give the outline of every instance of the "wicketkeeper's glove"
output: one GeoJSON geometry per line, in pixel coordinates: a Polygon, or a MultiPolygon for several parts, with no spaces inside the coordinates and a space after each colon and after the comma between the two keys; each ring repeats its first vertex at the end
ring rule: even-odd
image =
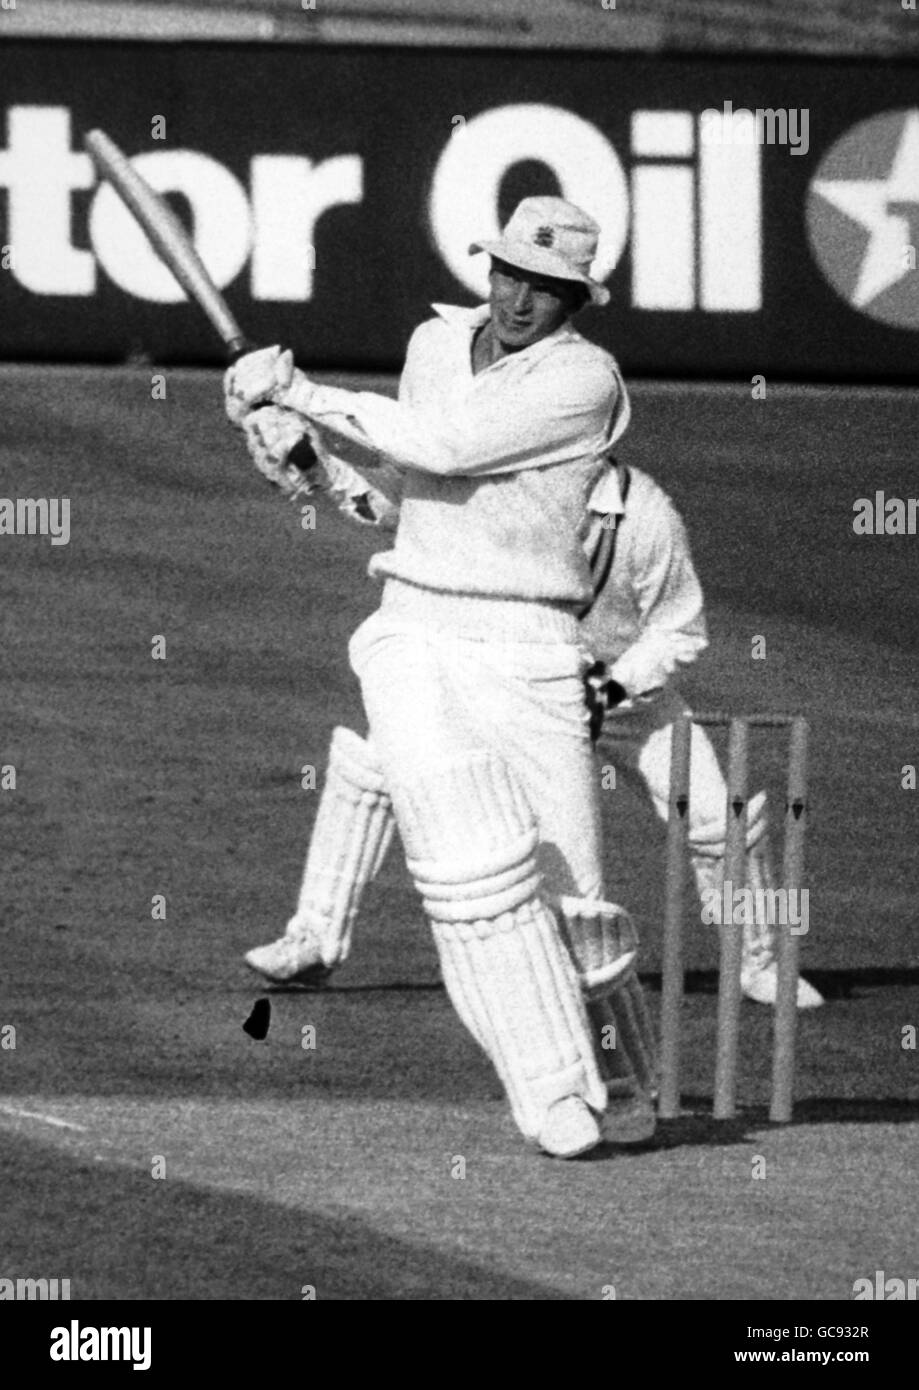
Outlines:
{"type": "Polygon", "coordinates": [[[614,708],[628,698],[627,693],[620,683],[609,676],[607,666],[601,661],[594,661],[586,671],[584,677],[585,698],[590,720],[590,735],[592,742],[596,744],[600,736],[607,711],[614,708]]]}

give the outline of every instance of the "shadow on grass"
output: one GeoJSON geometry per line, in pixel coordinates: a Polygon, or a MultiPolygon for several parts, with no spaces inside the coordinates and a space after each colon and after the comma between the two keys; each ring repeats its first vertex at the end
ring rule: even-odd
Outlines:
{"type": "Polygon", "coordinates": [[[913,1124],[919,1122],[919,1102],[891,1097],[860,1099],[831,1097],[808,1098],[795,1101],[792,1125],[772,1125],[767,1105],[741,1106],[738,1115],[731,1120],[715,1120],[711,1112],[712,1102],[710,1097],[683,1094],[682,1101],[683,1113],[673,1120],[660,1120],[652,1148],[669,1149],[687,1146],[724,1147],[748,1141],[751,1132],[769,1128],[776,1131],[792,1129],[801,1125],[858,1123],[913,1124]]]}
{"type": "Polygon", "coordinates": [[[305,1285],[314,1287],[316,1300],[567,1300],[567,1294],[477,1265],[473,1261],[375,1230],[353,1215],[336,1216],[275,1204],[248,1193],[217,1190],[171,1178],[153,1180],[149,1169],[128,1168],[80,1157],[6,1133],[0,1158],[0,1187],[4,1194],[3,1270],[31,1277],[65,1277],[71,1279],[73,1299],[230,1300],[303,1300],[305,1285]]]}
{"type": "MultiPolygon", "coordinates": [[[[919,987],[919,967],[888,968],[880,967],[846,970],[806,970],[802,972],[827,1000],[855,998],[861,989],[919,987]]],[[[687,971],[685,977],[685,993],[690,994],[718,994],[718,972],[714,970],[700,971],[687,971]]],[[[641,979],[646,986],[659,992],[661,988],[661,975],[657,973],[643,973],[641,979]]]]}
{"type": "Polygon", "coordinates": [[[392,981],[349,985],[338,985],[330,982],[320,983],[289,983],[265,984],[262,992],[272,995],[277,994],[309,994],[338,995],[342,996],[385,993],[406,993],[411,994],[444,992],[444,985],[438,981],[422,982],[392,981]]]}
{"type": "MultiPolygon", "coordinates": [[[[860,989],[919,987],[919,967],[888,968],[870,967],[850,970],[808,970],[803,973],[828,1001],[856,997],[860,989]]],[[[399,980],[340,985],[330,981],[323,984],[289,984],[265,985],[265,991],[269,993],[298,992],[318,992],[339,994],[436,992],[443,990],[443,984],[436,980],[420,982],[399,980]]],[[[686,971],[684,991],[688,994],[718,994],[718,972],[714,970],[686,971]]],[[[661,973],[642,973],[641,980],[646,987],[658,992],[661,988],[661,973]]]]}

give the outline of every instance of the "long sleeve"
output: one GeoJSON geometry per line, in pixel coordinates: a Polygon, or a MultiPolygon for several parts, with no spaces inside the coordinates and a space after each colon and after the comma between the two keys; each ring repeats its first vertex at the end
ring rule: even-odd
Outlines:
{"type": "MultiPolygon", "coordinates": [[[[608,360],[582,342],[559,344],[552,355],[552,372],[531,371],[515,379],[512,391],[499,388],[504,359],[474,380],[466,391],[431,401],[431,393],[402,391],[398,402],[374,393],[353,392],[331,387],[315,387],[302,408],[312,422],[400,466],[443,476],[472,476],[507,473],[572,460],[602,449],[609,439],[613,418],[621,411],[620,384],[608,360]]],[[[403,379],[424,378],[427,364],[419,360],[430,347],[420,329],[411,344],[403,379]]],[[[296,407],[296,384],[290,402],[296,407]]]]}
{"type": "Polygon", "coordinates": [[[385,531],[394,531],[398,523],[403,479],[392,466],[385,464],[378,468],[367,470],[372,482],[348,463],[326,449],[316,430],[314,441],[316,452],[324,471],[328,495],[342,514],[361,524],[375,526],[385,531]]]}
{"type": "Polygon", "coordinates": [[[633,697],[661,688],[677,667],[692,664],[708,645],[703,594],[693,564],[683,522],[665,495],[661,493],[653,518],[641,518],[641,535],[633,538],[637,543],[634,550],[642,557],[634,566],[632,584],[639,622],[639,636],[611,663],[610,674],[633,697]]]}
{"type": "MultiPolygon", "coordinates": [[[[547,622],[563,607],[574,612],[590,595],[590,570],[581,544],[587,499],[601,469],[609,438],[625,430],[629,414],[627,393],[614,358],[566,324],[554,333],[474,374],[470,352],[476,327],[487,320],[487,307],[435,306],[435,315],[412,334],[397,399],[316,386],[300,375],[286,394],[284,404],[301,414],[330,451],[376,487],[378,469],[396,471],[398,528],[392,549],[373,556],[369,573],[386,580],[391,595],[410,590],[498,600],[526,600],[544,605],[547,622]]],[[[381,475],[380,492],[389,491],[381,475]]]]}

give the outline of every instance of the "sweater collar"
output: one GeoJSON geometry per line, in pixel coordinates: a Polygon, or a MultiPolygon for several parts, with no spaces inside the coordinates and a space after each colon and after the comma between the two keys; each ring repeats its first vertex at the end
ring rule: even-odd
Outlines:
{"type": "Polygon", "coordinates": [[[448,304],[434,303],[430,306],[436,314],[452,327],[471,333],[489,318],[489,305],[485,303],[472,307],[467,307],[448,304]]]}
{"type": "Polygon", "coordinates": [[[592,490],[588,504],[588,509],[595,513],[621,516],[625,514],[625,507],[622,495],[620,471],[615,464],[609,464],[592,490]]]}
{"type": "MultiPolygon", "coordinates": [[[[471,344],[472,334],[490,318],[490,307],[487,302],[471,308],[462,306],[435,303],[431,305],[434,312],[448,324],[466,337],[471,344]]],[[[514,360],[533,362],[560,343],[579,339],[580,335],[567,319],[555,332],[524,349],[501,358],[493,367],[514,360]]]]}

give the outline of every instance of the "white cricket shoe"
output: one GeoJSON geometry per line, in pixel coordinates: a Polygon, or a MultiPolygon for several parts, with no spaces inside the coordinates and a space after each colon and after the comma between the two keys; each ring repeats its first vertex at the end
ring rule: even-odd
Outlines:
{"type": "Polygon", "coordinates": [[[617,1145],[639,1145],[648,1143],[654,1136],[656,1128],[656,1113],[651,1098],[642,1090],[631,1096],[611,1099],[606,1110],[600,1118],[600,1126],[604,1142],[617,1145]]]}
{"type": "MultiPolygon", "coordinates": [[[[741,987],[743,995],[754,1002],[774,1007],[777,999],[777,966],[775,958],[745,960],[741,970],[741,987]]],[[[825,1002],[821,994],[808,982],[799,976],[797,983],[797,1008],[800,1010],[820,1007],[825,1002]]]]}
{"type": "Polygon", "coordinates": [[[273,983],[315,985],[322,985],[332,973],[332,969],[324,964],[317,943],[309,935],[285,936],[271,943],[251,950],[243,957],[249,967],[273,983]]]}
{"type": "Polygon", "coordinates": [[[597,1119],[587,1104],[581,1097],[572,1095],[555,1102],[549,1109],[545,1123],[538,1137],[539,1147],[550,1156],[562,1158],[573,1158],[592,1149],[601,1143],[602,1137],[597,1119]]]}

